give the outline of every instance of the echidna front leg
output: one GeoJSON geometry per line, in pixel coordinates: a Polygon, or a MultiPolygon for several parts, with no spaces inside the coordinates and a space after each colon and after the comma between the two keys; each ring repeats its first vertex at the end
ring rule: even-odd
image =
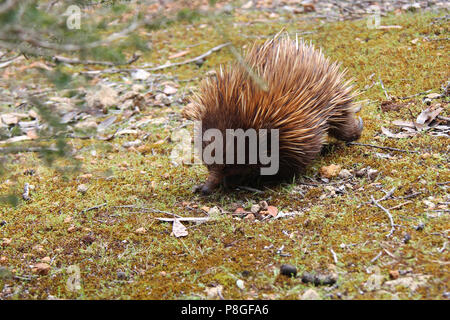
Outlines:
{"type": "Polygon", "coordinates": [[[195,192],[200,192],[204,195],[207,195],[213,192],[213,190],[217,188],[222,181],[223,180],[223,176],[221,172],[214,170],[210,170],[209,173],[208,177],[205,183],[200,185],[195,186],[193,190],[195,192]]]}
{"type": "Polygon", "coordinates": [[[363,128],[363,120],[359,117],[354,114],[360,110],[357,109],[353,111],[347,111],[340,115],[335,117],[331,117],[328,121],[329,128],[328,131],[329,134],[337,139],[349,142],[350,141],[358,140],[360,138],[363,128]]]}

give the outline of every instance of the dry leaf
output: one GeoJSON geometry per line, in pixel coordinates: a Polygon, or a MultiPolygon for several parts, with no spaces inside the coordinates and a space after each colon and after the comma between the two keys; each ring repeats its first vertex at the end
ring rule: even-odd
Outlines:
{"type": "Polygon", "coordinates": [[[417,125],[418,124],[427,125],[433,121],[443,110],[443,108],[438,108],[434,110],[430,109],[432,108],[427,108],[420,113],[416,120],[417,125]]]}
{"type": "Polygon", "coordinates": [[[178,219],[174,219],[173,223],[173,227],[172,231],[175,237],[183,237],[188,235],[188,233],[187,229],[178,219]]]}

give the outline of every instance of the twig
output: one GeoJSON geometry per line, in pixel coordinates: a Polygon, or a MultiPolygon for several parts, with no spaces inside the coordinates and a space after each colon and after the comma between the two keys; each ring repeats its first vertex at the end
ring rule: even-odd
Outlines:
{"type": "Polygon", "coordinates": [[[25,183],[24,188],[23,195],[22,193],[22,198],[27,201],[31,199],[29,195],[29,184],[27,183],[25,183]]]}
{"type": "Polygon", "coordinates": [[[110,208],[127,208],[143,210],[140,212],[149,212],[158,213],[162,213],[166,214],[171,215],[178,218],[182,218],[182,217],[176,214],[169,212],[155,209],[151,208],[144,207],[140,207],[133,205],[124,205],[120,206],[113,206],[110,208]]]}
{"type": "Polygon", "coordinates": [[[94,65],[115,66],[120,65],[126,65],[131,64],[138,60],[140,57],[140,55],[133,54],[132,58],[127,61],[123,63],[116,63],[105,61],[82,60],[77,59],[73,59],[61,56],[57,56],[53,57],[54,62],[59,62],[71,64],[75,64],[94,65]]]}
{"type": "Polygon", "coordinates": [[[383,253],[383,251],[380,251],[377,256],[376,256],[369,262],[373,263],[381,257],[383,253]]]}
{"type": "Polygon", "coordinates": [[[390,230],[389,234],[386,235],[386,237],[390,237],[393,233],[395,230],[394,222],[392,216],[389,211],[389,210],[380,205],[377,200],[376,201],[372,195],[371,198],[373,204],[374,204],[381,209],[388,215],[390,222],[391,226],[391,230],[390,230]]]}
{"type": "Polygon", "coordinates": [[[105,202],[105,203],[95,206],[85,209],[81,212],[83,214],[89,211],[101,208],[107,205],[107,202],[105,202]]]}
{"type": "Polygon", "coordinates": [[[396,148],[379,146],[370,144],[359,143],[355,142],[347,142],[347,145],[349,145],[363,146],[375,148],[386,150],[401,152],[408,153],[420,153],[417,151],[413,151],[400,149],[396,148]]]}
{"type": "Polygon", "coordinates": [[[241,189],[252,192],[258,193],[262,193],[265,192],[258,189],[246,186],[238,186],[239,189],[241,189]]]}
{"type": "Polygon", "coordinates": [[[215,47],[209,50],[205,53],[201,55],[194,58],[188,59],[182,62],[172,63],[166,64],[151,68],[145,68],[145,70],[154,71],[155,71],[176,66],[187,64],[198,61],[223,48],[224,47],[231,45],[231,41],[226,43],[222,44],[215,47]]]}
{"type": "Polygon", "coordinates": [[[391,190],[386,193],[385,191],[385,196],[384,196],[378,200],[376,200],[377,202],[384,201],[390,198],[390,196],[391,198],[393,194],[396,188],[397,187],[393,187],[391,190]]]}
{"type": "Polygon", "coordinates": [[[407,204],[412,203],[412,201],[407,201],[405,202],[400,204],[390,208],[388,209],[391,210],[397,209],[407,204]]]}
{"type": "Polygon", "coordinates": [[[336,266],[338,263],[338,261],[337,256],[335,252],[331,247],[330,249],[331,253],[332,253],[335,264],[336,266]]]}
{"type": "Polygon", "coordinates": [[[412,193],[412,194],[400,197],[398,198],[403,199],[409,199],[417,196],[423,193],[421,192],[414,192],[416,193],[412,193]]]}
{"type": "Polygon", "coordinates": [[[423,92],[417,93],[413,95],[405,97],[400,97],[397,99],[404,100],[411,99],[411,98],[422,95],[426,94],[432,91],[432,89],[428,90],[423,92]]]}
{"type": "Polygon", "coordinates": [[[380,77],[379,78],[380,84],[386,96],[387,100],[391,100],[390,96],[388,94],[384,86],[384,84],[380,77]]]}
{"type": "Polygon", "coordinates": [[[205,222],[211,220],[211,218],[209,217],[186,217],[172,218],[168,218],[156,217],[155,219],[159,221],[168,222],[173,222],[175,219],[179,221],[196,222],[205,222]]]}

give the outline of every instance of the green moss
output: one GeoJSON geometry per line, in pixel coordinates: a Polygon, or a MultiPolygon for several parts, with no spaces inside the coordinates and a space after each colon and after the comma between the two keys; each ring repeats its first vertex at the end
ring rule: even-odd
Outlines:
{"type": "MultiPolygon", "coordinates": [[[[169,158],[174,142],[158,143],[179,125],[179,117],[163,126],[150,124],[144,129],[151,134],[145,142],[149,152],[124,151],[117,147],[128,139],[123,137],[104,143],[88,140],[74,140],[71,144],[83,157],[80,173],[64,174],[42,164],[34,153],[12,157],[4,179],[11,182],[0,184],[0,193],[5,194],[12,190],[19,195],[25,182],[35,186],[30,203],[21,201],[15,208],[3,203],[0,207],[0,219],[7,223],[0,228],[1,238],[11,239],[11,243],[3,248],[0,255],[6,257],[4,265],[19,275],[32,275],[30,266],[46,256],[52,258],[50,274],[34,277],[29,281],[12,280],[7,283],[17,289],[19,293],[8,298],[47,298],[50,294],[59,298],[98,299],[173,299],[206,297],[205,288],[222,284],[224,298],[245,299],[297,299],[310,285],[302,283],[300,278],[288,279],[277,274],[282,263],[296,264],[300,274],[305,271],[326,270],[334,261],[330,249],[337,254],[338,287],[328,290],[324,287],[315,287],[323,298],[336,298],[338,293],[353,299],[392,298],[384,292],[366,291],[364,285],[368,278],[367,268],[376,265],[387,280],[390,270],[410,270],[412,274],[430,275],[432,280],[414,293],[400,288],[396,293],[402,299],[439,299],[448,286],[448,276],[445,267],[449,251],[438,253],[446,238],[449,222],[446,214],[432,219],[423,201],[431,196],[434,203],[446,201],[446,188],[435,184],[449,180],[447,139],[423,134],[410,139],[389,139],[379,135],[381,127],[396,119],[409,119],[425,108],[417,97],[409,107],[385,114],[378,106],[385,97],[380,85],[370,86],[381,77],[390,96],[407,96],[431,89],[437,91],[448,78],[448,43],[437,41],[410,41],[438,34],[446,36],[444,26],[433,22],[432,14],[407,14],[382,18],[382,25],[400,25],[403,29],[369,30],[364,20],[321,24],[298,20],[288,24],[275,20],[268,23],[249,23],[264,13],[249,13],[249,15],[224,18],[220,27],[239,49],[254,41],[244,36],[270,36],[285,27],[288,32],[309,31],[305,38],[320,46],[333,60],[340,60],[361,91],[359,100],[369,100],[361,112],[366,125],[361,142],[431,153],[431,157],[424,159],[418,154],[395,153],[395,159],[379,159],[373,149],[335,143],[331,151],[318,159],[307,171],[307,176],[316,176],[319,167],[333,163],[348,169],[370,167],[381,171],[375,183],[364,178],[351,181],[353,189],[342,195],[322,199],[321,195],[327,192],[323,187],[306,187],[301,195],[296,192],[297,182],[270,187],[260,194],[245,192],[218,193],[206,198],[191,193],[191,187],[206,178],[206,169],[201,166],[173,166],[169,158]],[[267,200],[282,211],[297,210],[304,213],[294,218],[260,222],[233,219],[230,214],[207,224],[189,225],[189,237],[178,239],[171,235],[171,225],[153,219],[164,214],[113,206],[133,205],[172,212],[184,216],[205,216],[200,207],[218,205],[230,211],[233,203],[241,203],[247,208],[261,200],[267,200]],[[423,192],[392,213],[397,229],[392,238],[386,238],[390,226],[386,214],[377,207],[366,204],[370,195],[380,199],[384,194],[379,186],[386,190],[396,187],[395,197],[407,195],[411,190],[423,192]],[[71,292],[66,283],[71,275],[67,271],[72,264],[80,268],[82,291],[71,292]],[[77,193],[77,186],[83,183],[89,187],[85,194],[77,193]],[[242,291],[235,285],[238,278],[244,280],[246,289],[242,291]],[[28,168],[36,169],[36,176],[27,176],[22,173],[28,168]],[[401,241],[405,231],[413,238],[406,244],[401,241]],[[425,222],[425,230],[417,231],[414,227],[420,222],[425,222]],[[106,206],[86,212],[82,211],[106,202],[106,206]],[[117,271],[125,272],[126,280],[117,278],[117,271]],[[199,206],[189,211],[182,202],[199,206]],[[284,245],[285,258],[275,252],[284,245]],[[134,233],[141,226],[148,231],[144,234],[134,233]],[[91,150],[97,150],[97,156],[91,156],[91,150]],[[371,262],[382,251],[382,257],[371,262]],[[389,257],[385,249],[397,258],[389,257]]],[[[224,42],[215,17],[188,17],[172,23],[167,30],[157,30],[152,33],[153,50],[141,58],[140,63],[164,64],[170,55],[191,46],[190,53],[180,60],[195,57],[224,42]]],[[[234,59],[227,48],[209,56],[200,68],[192,63],[160,72],[186,80],[204,76],[207,71],[234,59]]],[[[160,118],[179,111],[178,107],[171,111],[150,109],[143,111],[160,118]]],[[[390,199],[382,203],[389,209],[407,200],[390,199]]],[[[198,79],[186,82],[186,90],[198,84],[198,79]]],[[[57,160],[55,166],[68,164],[57,160]]]]}

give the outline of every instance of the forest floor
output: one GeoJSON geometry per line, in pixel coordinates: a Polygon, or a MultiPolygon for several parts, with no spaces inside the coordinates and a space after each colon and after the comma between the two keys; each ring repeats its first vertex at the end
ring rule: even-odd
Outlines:
{"type": "MultiPolygon", "coordinates": [[[[20,198],[17,204],[0,203],[0,299],[367,299],[449,299],[449,289],[449,145],[449,39],[447,11],[399,11],[382,14],[379,28],[372,28],[368,19],[334,21],[288,10],[270,11],[238,9],[219,17],[186,11],[189,19],[179,20],[147,33],[153,48],[121,73],[101,67],[68,64],[65,69],[80,72],[90,70],[91,85],[100,88],[76,99],[59,93],[51,97],[65,121],[75,129],[74,137],[67,142],[76,155],[74,159],[56,159],[50,167],[37,153],[27,152],[10,155],[0,187],[0,194],[14,193],[20,198]],[[202,79],[214,69],[235,59],[228,45],[192,63],[160,68],[156,67],[197,57],[231,40],[233,48],[244,49],[255,41],[262,42],[282,30],[311,41],[333,60],[341,61],[361,93],[358,97],[365,126],[359,145],[349,145],[331,140],[320,157],[295,181],[253,189],[221,190],[207,197],[192,193],[192,188],[206,179],[207,171],[203,165],[175,164],[171,155],[179,141],[174,132],[192,132],[192,123],[182,118],[181,111],[202,79]],[[103,112],[84,112],[77,109],[78,104],[89,103],[89,97],[98,99],[103,112]],[[288,277],[279,273],[283,263],[296,267],[297,277],[288,277]],[[177,214],[185,230],[179,224],[155,219],[172,219],[177,214]],[[266,201],[271,209],[259,211],[256,205],[266,201]],[[180,218],[203,218],[193,222],[180,218]],[[75,171],[66,170],[75,164],[75,171]]],[[[27,139],[5,140],[2,145],[29,146],[38,132],[27,130],[27,123],[39,118],[32,109],[21,108],[18,97],[14,106],[2,104],[2,127],[25,132],[14,135],[27,139]]],[[[2,70],[2,78],[16,78],[17,86],[34,81],[37,92],[44,87],[35,68],[45,66],[45,61],[21,58],[2,70]]],[[[3,99],[12,92],[2,88],[3,99]]]]}

